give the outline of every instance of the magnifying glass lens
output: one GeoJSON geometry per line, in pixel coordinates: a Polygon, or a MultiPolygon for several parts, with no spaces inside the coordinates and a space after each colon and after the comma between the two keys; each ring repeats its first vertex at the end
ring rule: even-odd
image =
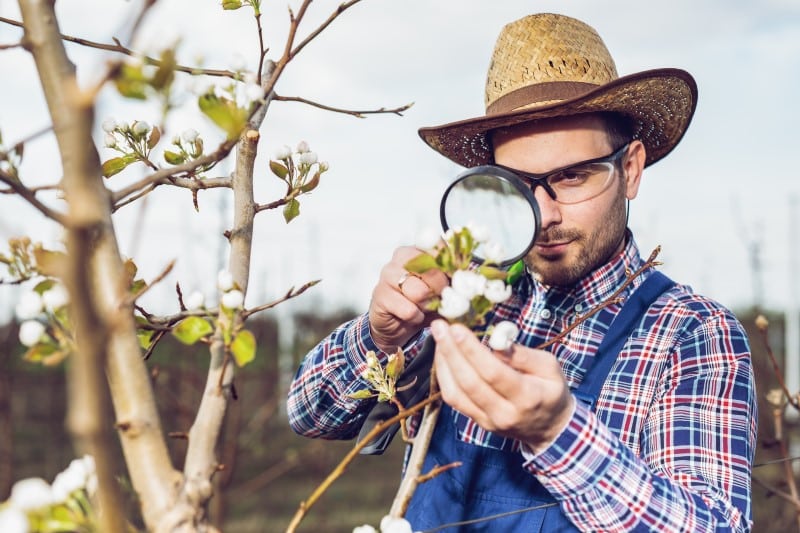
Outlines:
{"type": "MultiPolygon", "coordinates": [[[[473,224],[488,229],[490,242],[499,247],[504,253],[501,265],[508,265],[525,256],[535,240],[539,225],[539,216],[538,207],[529,188],[514,176],[496,167],[486,166],[471,169],[460,175],[448,189],[442,199],[441,212],[442,223],[445,229],[467,226],[473,224]]],[[[475,250],[479,260],[482,256],[482,247],[475,250]]]]}

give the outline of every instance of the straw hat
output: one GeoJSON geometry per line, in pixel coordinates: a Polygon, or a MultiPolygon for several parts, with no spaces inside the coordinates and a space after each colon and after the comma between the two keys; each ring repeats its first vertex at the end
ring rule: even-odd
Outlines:
{"type": "Polygon", "coordinates": [[[579,20],[557,14],[535,14],[505,25],[497,41],[487,75],[485,102],[487,113],[483,116],[419,130],[421,138],[435,150],[459,164],[468,167],[491,163],[494,156],[486,133],[493,129],[546,118],[604,111],[620,113],[632,119],[634,137],[642,141],[647,151],[646,165],[650,165],[665,156],[676,146],[688,127],[696,106],[697,90],[695,81],[687,71],[670,68],[651,70],[618,78],[615,64],[605,45],[595,30],[579,20]]]}

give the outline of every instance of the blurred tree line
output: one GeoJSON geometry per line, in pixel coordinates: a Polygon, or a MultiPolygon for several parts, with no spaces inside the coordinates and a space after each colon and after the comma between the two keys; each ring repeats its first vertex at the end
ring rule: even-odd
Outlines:
{"type": "MultiPolygon", "coordinates": [[[[256,336],[259,355],[235,379],[236,398],[226,416],[218,453],[224,468],[213,478],[217,489],[211,503],[212,520],[226,532],[242,533],[283,530],[297,507],[349,449],[352,443],[308,440],[293,434],[285,421],[286,369],[294,370],[306,352],[337,325],[355,316],[355,311],[344,309],[328,314],[305,312],[290,316],[290,346],[279,346],[279,323],[273,318],[253,319],[248,325],[256,336]]],[[[24,362],[17,338],[17,324],[11,323],[0,328],[0,501],[7,498],[14,480],[37,475],[49,480],[76,456],[64,423],[66,411],[66,385],[64,365],[49,368],[24,362]]],[[[738,313],[750,336],[759,397],[759,443],[755,463],[753,489],[754,531],[796,531],[796,510],[776,493],[790,493],[783,463],[769,463],[783,457],[776,436],[772,408],[765,399],[768,391],[780,386],[761,337],[755,326],[755,312],[749,310],[738,313]]],[[[360,457],[308,516],[301,531],[351,531],[354,526],[367,522],[376,523],[387,510],[399,482],[403,445],[398,438],[384,457],[360,457]]],[[[172,458],[177,467],[185,455],[186,437],[203,390],[209,360],[173,339],[165,338],[147,361],[155,388],[172,458]]],[[[770,320],[769,343],[782,365],[785,323],[781,312],[762,313],[770,320]]],[[[783,437],[788,443],[800,441],[797,417],[785,421],[783,437]]],[[[119,481],[126,490],[132,517],[137,507],[125,474],[119,449],[119,481]]],[[[797,474],[800,462],[791,462],[797,474]]]]}

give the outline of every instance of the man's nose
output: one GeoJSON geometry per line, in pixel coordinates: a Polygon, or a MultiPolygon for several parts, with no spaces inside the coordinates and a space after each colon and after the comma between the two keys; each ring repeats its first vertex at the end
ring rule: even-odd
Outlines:
{"type": "Polygon", "coordinates": [[[562,220],[560,206],[548,193],[543,186],[537,186],[534,191],[534,195],[539,207],[541,219],[540,223],[542,230],[546,230],[549,226],[561,224],[562,220]]]}

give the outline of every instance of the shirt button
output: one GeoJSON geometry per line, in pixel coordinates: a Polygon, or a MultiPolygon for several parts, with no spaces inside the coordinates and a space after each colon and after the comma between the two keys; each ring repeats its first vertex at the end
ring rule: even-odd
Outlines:
{"type": "Polygon", "coordinates": [[[575,312],[580,313],[583,311],[584,307],[581,303],[579,303],[574,306],[574,308],[575,312]]]}
{"type": "Polygon", "coordinates": [[[544,319],[548,319],[550,318],[552,314],[550,310],[546,308],[545,308],[540,311],[540,317],[544,319]]]}

